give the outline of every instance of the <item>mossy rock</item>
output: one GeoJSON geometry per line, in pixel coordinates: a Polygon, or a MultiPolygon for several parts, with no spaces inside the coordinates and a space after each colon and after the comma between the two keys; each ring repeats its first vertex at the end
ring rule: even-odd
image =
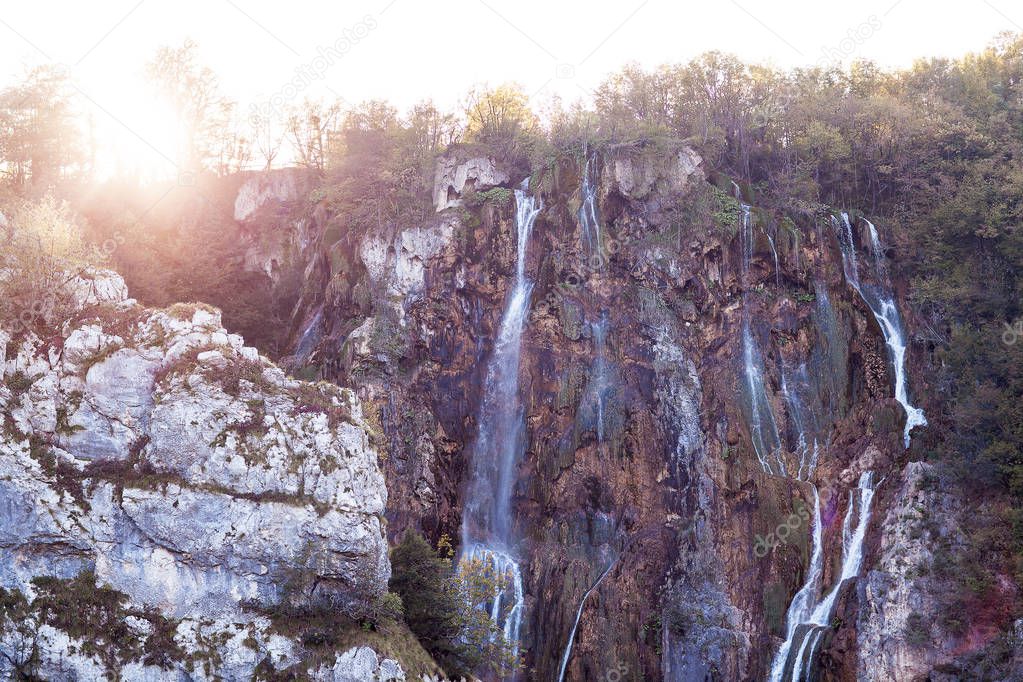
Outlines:
{"type": "Polygon", "coordinates": [[[584,312],[581,305],[575,301],[567,298],[561,298],[561,304],[558,308],[559,318],[562,334],[567,338],[573,341],[577,341],[581,339],[585,325],[585,319],[584,312]]]}
{"type": "Polygon", "coordinates": [[[775,582],[767,584],[762,595],[765,621],[768,630],[773,636],[781,638],[785,637],[785,620],[788,604],[788,590],[780,583],[775,582]]]}

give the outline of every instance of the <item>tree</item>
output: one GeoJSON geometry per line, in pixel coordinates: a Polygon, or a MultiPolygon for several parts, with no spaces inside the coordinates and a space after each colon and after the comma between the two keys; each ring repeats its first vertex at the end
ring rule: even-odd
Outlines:
{"type": "Polygon", "coordinates": [[[255,112],[250,116],[249,121],[256,147],[263,162],[263,171],[270,171],[285,141],[286,132],[281,126],[279,119],[271,110],[266,112],[255,112]]]}
{"type": "Polygon", "coordinates": [[[496,576],[479,561],[462,562],[456,571],[452,566],[453,553],[445,535],[439,544],[445,555],[441,556],[420,534],[410,530],[391,552],[392,574],[389,589],[401,597],[407,624],[439,664],[451,674],[464,675],[487,668],[499,676],[506,676],[518,666],[511,656],[511,645],[482,605],[506,579],[502,576],[496,576]]]}
{"type": "Polygon", "coordinates": [[[161,46],[146,67],[147,74],[177,113],[181,127],[177,152],[179,169],[189,171],[198,171],[205,167],[215,167],[231,118],[233,103],[221,94],[217,76],[211,69],[198,63],[197,44],[187,40],[180,48],[161,46]]]}
{"type": "Polygon", "coordinates": [[[458,641],[459,626],[456,618],[457,610],[449,584],[451,570],[450,562],[438,556],[436,552],[422,536],[409,530],[391,553],[392,573],[388,589],[401,597],[407,624],[423,645],[446,670],[458,659],[458,641]]]}
{"type": "Polygon", "coordinates": [[[64,72],[57,66],[45,65],[31,69],[21,83],[0,91],[0,170],[14,186],[20,188],[30,183],[38,187],[45,187],[63,178],[75,168],[81,170],[84,165],[80,134],[74,120],[75,112],[72,101],[70,85],[64,72]]]}
{"type": "Polygon", "coordinates": [[[516,142],[523,136],[535,132],[537,127],[537,118],[530,108],[526,94],[516,85],[503,85],[493,89],[478,87],[470,91],[465,108],[467,121],[466,135],[469,140],[482,143],[507,146],[516,142]]]}
{"type": "Polygon", "coordinates": [[[287,131],[296,153],[298,164],[319,171],[325,170],[331,138],[335,136],[341,115],[340,103],[325,105],[306,100],[301,107],[290,114],[287,120],[287,131]]]}
{"type": "Polygon", "coordinates": [[[65,285],[88,265],[89,257],[80,230],[67,202],[56,199],[50,192],[37,201],[19,201],[8,218],[0,259],[0,269],[6,273],[0,281],[0,302],[5,320],[14,324],[16,332],[48,328],[63,320],[71,306],[65,285]]]}

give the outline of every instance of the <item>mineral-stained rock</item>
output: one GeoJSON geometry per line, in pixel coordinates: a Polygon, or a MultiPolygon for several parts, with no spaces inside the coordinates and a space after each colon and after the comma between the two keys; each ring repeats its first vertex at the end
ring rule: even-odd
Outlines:
{"type": "MultiPolygon", "coordinates": [[[[815,675],[828,681],[930,673],[951,657],[921,658],[904,639],[909,614],[928,583],[914,568],[897,564],[892,514],[910,512],[914,501],[942,516],[953,539],[956,526],[940,496],[892,490],[918,474],[907,463],[891,398],[891,370],[879,327],[844,279],[842,252],[815,209],[750,207],[749,223],[726,178],[707,178],[698,155],[679,142],[627,143],[555,158],[531,178],[530,190],[544,203],[524,252],[524,272],[532,287],[517,379],[524,416],[521,456],[515,465],[512,502],[525,595],[522,649],[530,676],[556,680],[571,636],[565,679],[694,679],[766,679],[786,632],[787,606],[807,581],[814,535],[808,517],[794,513],[819,499],[822,522],[820,593],[830,592],[842,567],[843,522],[861,473],[873,470],[879,485],[863,547],[860,580],[846,580],[816,654],[815,675]],[[763,428],[778,430],[773,469],[765,470],[752,446],[753,421],[742,408],[747,385],[743,322],[755,330],[763,388],[763,428]],[[581,225],[582,198],[592,196],[591,224],[581,225]],[[787,539],[770,548],[757,538],[780,537],[787,539]]],[[[525,173],[464,149],[439,160],[432,195],[436,214],[323,233],[325,249],[298,257],[291,266],[304,282],[289,351],[302,346],[303,363],[358,393],[379,429],[373,444],[387,450],[388,532],[394,540],[410,527],[457,543],[489,359],[494,352],[517,257],[515,206],[503,189],[519,185],[525,173]],[[320,314],[324,333],[309,344],[307,321],[320,314]]],[[[266,461],[274,475],[244,475],[249,490],[293,494],[301,477],[280,467],[275,449],[250,447],[252,424],[275,413],[272,399],[258,408],[215,392],[219,413],[192,442],[153,441],[167,467],[217,486],[238,486],[250,460],[266,461]]],[[[185,416],[194,411],[185,393],[194,372],[164,389],[185,416]]],[[[907,361],[916,397],[924,392],[917,345],[911,344],[907,361]]],[[[911,537],[907,547],[924,564],[926,545],[911,537]]],[[[306,486],[305,493],[337,500],[328,490],[306,486]]]]}
{"type": "Polygon", "coordinates": [[[857,627],[859,651],[858,668],[860,678],[882,682],[925,679],[934,667],[954,660],[957,643],[954,637],[946,637],[937,624],[940,619],[933,596],[944,589],[939,580],[929,575],[936,548],[942,543],[961,547],[965,541],[957,517],[958,502],[954,497],[937,489],[934,467],[921,462],[912,462],[902,473],[893,501],[881,526],[881,541],[877,565],[866,574],[857,627]]]}
{"type": "Polygon", "coordinates": [[[664,159],[654,154],[630,155],[621,155],[613,161],[612,174],[614,185],[625,197],[637,200],[647,199],[655,189],[663,193],[680,192],[684,190],[698,171],[701,161],[699,155],[689,148],[684,148],[666,163],[664,159]]]}

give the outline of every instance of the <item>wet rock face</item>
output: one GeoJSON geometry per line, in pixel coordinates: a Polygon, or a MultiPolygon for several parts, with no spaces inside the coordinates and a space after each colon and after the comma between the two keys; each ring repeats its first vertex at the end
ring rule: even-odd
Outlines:
{"type": "MultiPolygon", "coordinates": [[[[575,633],[565,679],[608,679],[609,671],[647,679],[765,679],[785,632],[786,608],[805,581],[812,540],[808,509],[819,492],[823,522],[823,585],[830,587],[841,570],[842,523],[861,472],[871,470],[891,483],[901,475],[901,412],[892,397],[892,372],[876,322],[843,278],[842,255],[825,212],[788,217],[752,206],[749,234],[741,233],[741,208],[731,191],[713,187],[692,150],[626,146],[581,158],[558,158],[529,188],[544,202],[526,253],[526,272],[533,285],[518,380],[527,436],[512,499],[526,592],[523,651],[535,679],[557,679],[568,640],[575,633]],[[742,343],[744,319],[759,348],[763,406],[776,420],[777,460],[791,475],[765,472],[754,451],[742,343]]],[[[306,261],[301,311],[322,310],[324,334],[306,360],[326,378],[356,391],[380,428],[379,448],[387,451],[388,533],[393,540],[409,527],[458,539],[486,368],[515,271],[516,230],[510,189],[523,180],[489,159],[451,159],[440,161],[434,193],[437,213],[418,224],[357,229],[320,247],[333,261],[306,261]]],[[[868,647],[896,647],[897,627],[865,612],[905,598],[882,590],[887,578],[849,582],[836,603],[841,624],[822,641],[818,669],[830,679],[854,679],[868,647]]],[[[893,496],[879,493],[866,544],[863,569],[891,573],[877,538],[893,496]]]]}
{"type": "MultiPolygon", "coordinates": [[[[293,380],[222,326],[216,309],[178,304],[166,310],[144,310],[128,297],[119,276],[98,272],[70,283],[81,306],[58,338],[0,335],[4,429],[0,445],[0,587],[33,595],[32,580],[41,576],[69,579],[89,570],[97,583],[124,593],[135,607],[152,609],[179,623],[175,636],[188,651],[190,629],[239,623],[257,645],[282,648],[281,662],[301,662],[300,645],[274,638],[268,622],[241,608],[244,602],[271,607],[281,602],[319,604],[357,615],[385,591],[390,572],[383,529],[386,489],[358,398],[348,389],[293,380]]],[[[91,657],[70,653],[75,643],[59,631],[47,632],[43,657],[68,657],[87,680],[91,657]]],[[[227,679],[247,679],[262,657],[239,661],[225,641],[224,662],[244,671],[227,679]]],[[[123,679],[165,679],[138,672],[123,679]]],[[[315,679],[350,679],[327,671],[315,679]]],[[[219,638],[212,629],[199,639],[219,638]]]]}

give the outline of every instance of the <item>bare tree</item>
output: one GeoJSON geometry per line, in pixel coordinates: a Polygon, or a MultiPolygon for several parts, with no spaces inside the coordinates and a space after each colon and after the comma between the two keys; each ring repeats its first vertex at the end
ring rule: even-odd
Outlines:
{"type": "Polygon", "coordinates": [[[212,70],[198,62],[196,44],[187,40],[182,47],[175,48],[164,46],[158,49],[155,57],[147,64],[147,73],[177,112],[181,125],[178,155],[179,167],[184,170],[197,171],[209,164],[216,164],[220,143],[230,122],[234,104],[220,93],[217,75],[212,70]]]}
{"type": "Polygon", "coordinates": [[[328,149],[332,136],[336,134],[341,112],[340,104],[336,103],[324,105],[306,100],[300,108],[289,115],[287,121],[287,132],[296,153],[298,164],[320,171],[325,169],[328,149]]]}

